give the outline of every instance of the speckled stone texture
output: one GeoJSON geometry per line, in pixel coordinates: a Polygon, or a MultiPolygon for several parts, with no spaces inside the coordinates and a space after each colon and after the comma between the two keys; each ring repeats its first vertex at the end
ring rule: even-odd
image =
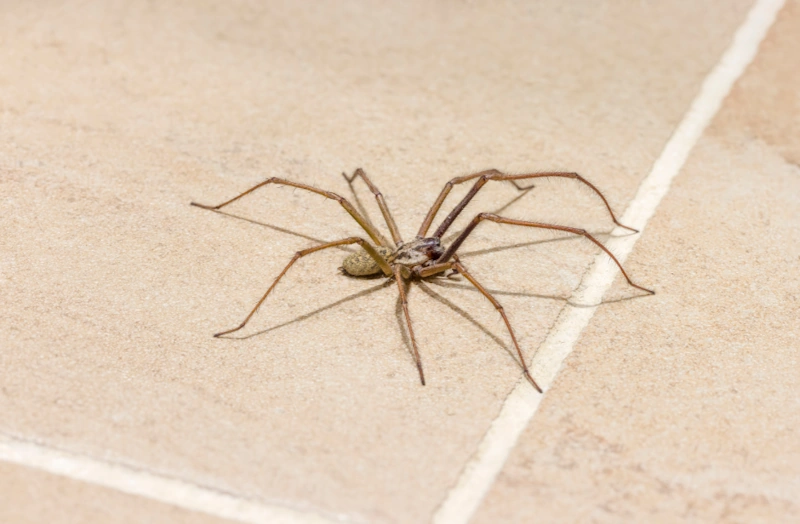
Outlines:
{"type": "Polygon", "coordinates": [[[790,2],[780,15],[753,64],[738,83],[675,182],[628,262],[631,270],[657,285],[658,294],[650,299],[609,304],[600,309],[556,381],[474,520],[478,523],[538,521],[549,522],[800,522],[800,304],[800,111],[800,70],[796,67],[800,38],[800,2],[790,2]]]}
{"type": "Polygon", "coordinates": [[[35,470],[9,463],[0,463],[0,522],[12,524],[38,524],[42,523],[63,524],[135,524],[145,522],[166,522],[178,524],[232,524],[233,521],[213,517],[203,513],[189,511],[140,497],[35,470]]]}
{"type": "MultiPolygon", "coordinates": [[[[0,290],[4,305],[0,321],[0,433],[233,493],[253,501],[357,521],[418,523],[428,520],[457,478],[521,374],[506,329],[493,307],[462,278],[412,287],[408,298],[429,385],[419,385],[395,288],[380,280],[347,279],[337,270],[348,250],[328,250],[298,261],[240,337],[214,340],[211,334],[238,324],[297,250],[363,232],[338,205],[299,190],[268,187],[220,214],[189,206],[189,201],[217,204],[269,176],[281,176],[340,193],[366,208],[375,224],[382,218],[364,185],[348,186],[339,173],[363,166],[383,192],[405,237],[411,237],[446,180],[489,167],[515,172],[577,170],[603,189],[615,210],[623,211],[752,4],[748,1],[670,2],[201,2],[4,2],[0,9],[0,290]]],[[[797,475],[797,270],[797,143],[797,68],[790,67],[798,21],[794,2],[641,239],[628,264],[634,278],[659,290],[658,296],[603,305],[479,514],[480,521],[508,515],[596,516],[614,489],[635,501],[609,504],[638,516],[650,507],[670,517],[690,508],[716,519],[726,501],[791,515],[797,475]]],[[[483,224],[463,247],[463,261],[505,307],[529,360],[597,251],[588,241],[483,224]]],[[[488,185],[455,225],[457,230],[479,211],[588,227],[602,239],[612,227],[597,199],[572,183],[552,181],[522,196],[509,185],[488,185]]],[[[88,486],[69,493],[64,512],[95,495],[88,486]]],[[[37,473],[2,470],[4,482],[36,482],[37,473]]],[[[457,188],[448,203],[451,207],[468,188],[457,188]]]]}

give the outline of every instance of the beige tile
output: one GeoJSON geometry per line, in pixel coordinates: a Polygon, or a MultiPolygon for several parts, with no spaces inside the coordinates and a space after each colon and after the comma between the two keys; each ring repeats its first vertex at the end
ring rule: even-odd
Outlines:
{"type": "Polygon", "coordinates": [[[531,519],[547,522],[699,522],[797,522],[800,517],[800,434],[799,362],[800,358],[800,168],[790,160],[798,139],[796,128],[798,93],[783,92],[783,104],[772,98],[777,86],[790,86],[797,76],[795,61],[800,25],[800,3],[791,2],[779,17],[752,67],[747,71],[660,206],[628,262],[632,271],[657,286],[658,294],[652,298],[607,304],[600,308],[551,389],[475,518],[475,522],[519,522],[531,519]]]}
{"type": "Polygon", "coordinates": [[[797,51],[800,47],[800,1],[788,0],[770,35],[763,43],[758,60],[753,63],[748,74],[738,84],[731,94],[728,103],[729,109],[721,115],[715,133],[722,131],[732,140],[736,139],[746,142],[757,140],[762,141],[784,157],[790,163],[800,166],[800,91],[797,87],[800,83],[800,70],[797,66],[797,51]]]}
{"type": "MultiPolygon", "coordinates": [[[[539,3],[532,5],[425,3],[307,5],[275,2],[259,8],[242,2],[19,4],[0,13],[3,214],[0,230],[0,291],[7,305],[0,321],[0,356],[4,372],[0,401],[0,429],[71,450],[198,482],[253,498],[377,521],[421,521],[441,502],[520,374],[501,322],[490,305],[460,281],[411,290],[412,313],[429,381],[420,388],[404,336],[394,288],[338,276],[343,251],[322,253],[298,263],[240,340],[214,340],[210,334],[238,323],[295,250],[360,232],[336,205],[297,191],[272,188],[231,210],[257,224],[188,207],[189,200],[217,203],[269,175],[279,175],[349,194],[338,172],[364,166],[383,190],[405,235],[411,235],[448,178],[491,166],[511,170],[576,169],[605,189],[614,208],[623,209],[747,11],[750,1],[720,2],[717,9],[690,3],[539,3]]],[[[464,246],[464,260],[505,305],[528,357],[541,341],[594,253],[585,241],[563,240],[480,254],[484,250],[552,237],[486,226],[464,246]]],[[[542,184],[503,213],[609,230],[608,221],[588,191],[555,182],[542,184]]],[[[510,187],[489,187],[468,213],[499,208],[517,195],[510,187]]],[[[668,285],[640,261],[632,272],[640,281],[668,285]]],[[[621,308],[656,303],[637,300],[621,308]]],[[[358,189],[370,210],[374,202],[358,189]]]]}
{"type": "Polygon", "coordinates": [[[232,522],[131,495],[13,464],[0,463],[0,522],[18,524],[98,523],[103,524],[157,522],[196,524],[220,524],[232,522]]]}

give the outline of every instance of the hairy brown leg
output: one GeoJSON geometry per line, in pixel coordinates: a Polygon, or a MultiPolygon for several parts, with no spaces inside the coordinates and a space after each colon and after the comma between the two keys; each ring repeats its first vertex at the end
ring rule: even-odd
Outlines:
{"type": "Polygon", "coordinates": [[[605,246],[594,237],[586,231],[582,229],[556,225],[525,221],[501,217],[490,213],[481,213],[476,216],[459,236],[448,248],[443,255],[436,260],[436,264],[440,264],[446,262],[453,257],[463,242],[481,221],[487,220],[502,224],[506,224],[562,231],[582,236],[590,240],[604,251],[616,264],[627,281],[631,286],[651,294],[655,294],[655,291],[643,287],[634,283],[628,275],[619,261],[605,246]]]}
{"type": "Polygon", "coordinates": [[[535,389],[541,393],[543,392],[531,375],[528,368],[511,325],[501,304],[472,276],[460,262],[457,257],[454,258],[453,267],[462,275],[490,301],[501,316],[508,330],[519,357],[520,363],[524,371],[525,376],[535,389]]]}
{"type": "Polygon", "coordinates": [[[496,170],[489,170],[483,172],[456,178],[448,182],[423,223],[424,230],[423,235],[425,234],[436,213],[453,185],[459,184],[473,179],[478,178],[471,189],[445,219],[436,231],[433,236],[439,238],[445,233],[466,206],[483,186],[490,180],[509,181],[515,184],[518,189],[527,189],[516,184],[516,180],[527,180],[539,178],[562,178],[573,179],[587,186],[600,197],[609,213],[613,222],[619,226],[634,232],[639,231],[623,224],[618,221],[607,200],[597,187],[577,173],[573,172],[551,172],[531,173],[515,175],[505,174],[496,170]]]}
{"type": "MultiPolygon", "coordinates": [[[[502,175],[501,172],[495,169],[491,169],[471,174],[454,178],[447,182],[434,203],[428,212],[421,226],[417,236],[420,237],[425,237],[430,226],[435,217],[449,193],[455,185],[480,177],[492,174],[497,174],[502,175]]],[[[518,190],[523,191],[533,188],[533,185],[525,186],[520,186],[515,180],[510,181],[518,190]]]]}
{"type": "Polygon", "coordinates": [[[297,260],[309,254],[325,249],[337,246],[357,243],[371,256],[377,261],[386,276],[392,275],[392,268],[370,244],[364,239],[357,237],[350,237],[341,240],[330,242],[317,246],[296,252],[294,256],[277,277],[272,284],[240,325],[235,328],[215,334],[214,337],[225,335],[242,329],[253,316],[275,287],[280,280],[297,260]]]}
{"type": "Polygon", "coordinates": [[[357,168],[351,177],[347,177],[346,173],[342,173],[346,181],[351,185],[356,177],[361,177],[375,197],[385,221],[389,229],[394,242],[398,246],[403,243],[402,239],[397,226],[393,218],[382,194],[372,182],[361,168],[357,168]]]}
{"type": "Polygon", "coordinates": [[[354,218],[376,244],[381,246],[385,246],[385,241],[380,234],[346,199],[335,193],[319,189],[305,184],[295,182],[275,177],[273,177],[254,186],[233,198],[215,206],[211,206],[194,202],[191,202],[191,205],[210,210],[218,210],[234,202],[260,188],[271,183],[290,186],[310,191],[336,201],[354,218]]]}
{"type": "Polygon", "coordinates": [[[394,275],[398,286],[402,305],[412,343],[413,354],[422,385],[425,386],[425,381],[422,363],[415,337],[409,312],[407,298],[400,266],[396,264],[393,268],[394,275]]]}

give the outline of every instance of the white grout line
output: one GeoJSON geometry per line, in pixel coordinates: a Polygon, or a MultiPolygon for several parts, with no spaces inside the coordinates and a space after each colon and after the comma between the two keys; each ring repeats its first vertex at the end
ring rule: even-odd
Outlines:
{"type": "Polygon", "coordinates": [[[261,503],[233,494],[194,484],[178,479],[161,476],[127,466],[102,461],[79,455],[75,455],[38,444],[0,435],[0,461],[13,463],[58,475],[158,501],[194,511],[246,523],[305,524],[330,524],[342,520],[330,519],[314,513],[261,503]]]}
{"type": "MultiPolygon", "coordinates": [[[[717,112],[735,82],[752,60],[785,0],[757,0],[735,35],[731,45],[704,81],[699,93],[627,209],[621,222],[643,231],[696,143],[717,112]]],[[[521,380],[507,398],[498,416],[493,422],[469,463],[434,515],[433,522],[439,524],[465,523],[470,520],[493,484],[520,436],[538,409],[541,399],[526,380],[521,380]]],[[[549,335],[535,355],[531,370],[538,383],[545,388],[551,385],[564,361],[596,311],[597,306],[584,307],[567,305],[562,311],[549,335]]],[[[615,264],[609,264],[606,254],[597,256],[572,300],[584,304],[598,304],[619,273],[615,264]]],[[[622,263],[628,257],[640,235],[628,235],[611,237],[606,245],[622,263]]],[[[613,234],[626,234],[624,230],[617,228],[613,234]]]]}

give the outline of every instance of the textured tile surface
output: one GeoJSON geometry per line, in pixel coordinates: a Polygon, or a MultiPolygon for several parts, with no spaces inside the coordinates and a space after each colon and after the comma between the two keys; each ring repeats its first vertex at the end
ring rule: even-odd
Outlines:
{"type": "MultiPolygon", "coordinates": [[[[451,487],[519,375],[503,325],[493,308],[461,280],[416,287],[411,292],[412,314],[429,382],[421,388],[412,363],[394,288],[339,276],[342,250],[322,253],[299,262],[239,340],[214,340],[210,334],[238,323],[297,249],[360,233],[339,206],[300,191],[270,188],[230,209],[239,219],[188,207],[189,200],[218,203],[268,176],[284,176],[351,196],[338,172],[364,166],[385,194],[404,234],[410,237],[447,179],[491,166],[510,171],[561,169],[578,170],[605,190],[614,209],[623,210],[743,17],[751,2],[718,2],[718,8],[690,3],[538,3],[534,6],[407,2],[377,5],[343,2],[312,9],[298,3],[196,2],[164,5],[143,2],[7,3],[0,12],[0,199],[0,291],[7,306],[0,321],[0,431],[251,497],[255,500],[361,520],[416,522],[426,519],[451,487]]],[[[584,242],[490,226],[479,228],[464,247],[464,260],[505,305],[528,357],[540,343],[595,251],[584,242]]],[[[609,231],[609,222],[591,194],[567,183],[542,183],[502,213],[609,231]]],[[[661,241],[657,226],[631,267],[638,280],[676,289],[657,269],[685,235],[661,241]]],[[[518,195],[512,187],[486,187],[457,225],[481,210],[499,210],[518,195]]],[[[661,303],[638,300],[613,306],[637,316],[661,303]]],[[[608,313],[594,322],[600,331],[632,325],[608,313]]],[[[380,218],[368,193],[357,185],[357,194],[376,222],[380,218]]]]}
{"type": "Polygon", "coordinates": [[[106,524],[117,524],[151,522],[167,522],[179,524],[222,524],[234,522],[185,510],[143,498],[96,486],[8,463],[0,463],[0,492],[2,496],[0,507],[0,522],[12,524],[57,524],[61,523],[106,524]]]}
{"type": "Polygon", "coordinates": [[[542,521],[649,522],[796,522],[800,517],[797,495],[800,491],[800,372],[800,170],[794,159],[800,134],[797,123],[800,92],[790,87],[797,84],[796,51],[800,46],[800,4],[792,1],[778,18],[759,55],[726,102],[662,204],[629,261],[631,269],[659,288],[656,297],[604,305],[597,313],[480,510],[474,522],[523,521],[532,517],[542,521]]]}

